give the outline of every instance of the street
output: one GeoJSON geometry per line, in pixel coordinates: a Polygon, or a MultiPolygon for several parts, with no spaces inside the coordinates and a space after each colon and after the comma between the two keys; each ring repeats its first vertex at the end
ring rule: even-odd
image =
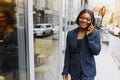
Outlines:
{"type": "Polygon", "coordinates": [[[102,47],[100,54],[97,56],[95,56],[96,64],[97,76],[96,74],[95,80],[120,80],[120,75],[119,77],[120,73],[120,70],[118,68],[118,62],[117,64],[114,58],[113,59],[112,53],[108,46],[104,44],[102,44],[102,45],[101,49],[102,47]]]}
{"type": "Polygon", "coordinates": [[[59,59],[58,61],[59,57],[58,59],[59,56],[57,56],[59,53],[59,47],[58,49],[59,45],[58,44],[59,40],[55,39],[57,40],[53,40],[53,37],[55,36],[51,35],[49,36],[47,36],[43,38],[44,37],[40,37],[34,38],[34,45],[35,49],[34,50],[35,54],[34,55],[38,54],[37,55],[39,56],[36,56],[34,60],[36,61],[35,64],[35,80],[56,80],[56,74],[58,73],[57,71],[59,70],[58,67],[59,69],[58,65],[59,59]],[[45,56],[43,57],[39,57],[40,55],[45,56]],[[47,56],[47,60],[46,58],[47,56]]]}
{"type": "MultiPolygon", "coordinates": [[[[99,55],[95,57],[96,61],[97,70],[97,74],[95,78],[95,80],[119,80],[120,78],[119,74],[120,76],[120,63],[119,59],[120,55],[119,52],[120,40],[119,38],[115,36],[110,34],[111,33],[108,33],[109,37],[108,35],[109,39],[108,37],[109,41],[109,44],[106,44],[102,43],[102,47],[100,48],[102,48],[100,53],[99,55]]],[[[103,34],[102,34],[103,36],[105,35],[103,34]]]]}
{"type": "Polygon", "coordinates": [[[117,63],[119,70],[120,68],[120,38],[113,35],[109,34],[109,40],[110,40],[109,44],[109,48],[112,52],[112,55],[115,60],[117,63]]]}

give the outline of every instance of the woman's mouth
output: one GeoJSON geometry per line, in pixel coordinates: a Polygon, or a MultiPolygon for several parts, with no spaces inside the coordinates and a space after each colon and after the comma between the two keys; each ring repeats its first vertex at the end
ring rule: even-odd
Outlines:
{"type": "Polygon", "coordinates": [[[84,23],[82,23],[81,26],[88,26],[88,24],[84,23]]]}

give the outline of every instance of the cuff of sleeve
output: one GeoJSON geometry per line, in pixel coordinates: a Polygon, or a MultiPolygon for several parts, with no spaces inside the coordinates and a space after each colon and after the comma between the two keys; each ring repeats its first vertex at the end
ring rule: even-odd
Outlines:
{"type": "Polygon", "coordinates": [[[66,73],[62,72],[62,75],[68,75],[68,73],[66,73]]]}

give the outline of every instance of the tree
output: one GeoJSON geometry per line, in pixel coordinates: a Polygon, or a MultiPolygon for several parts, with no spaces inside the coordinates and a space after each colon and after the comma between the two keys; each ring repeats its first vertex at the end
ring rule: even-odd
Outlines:
{"type": "Polygon", "coordinates": [[[112,13],[110,18],[109,23],[112,24],[113,22],[114,13],[112,13]]]}
{"type": "Polygon", "coordinates": [[[104,6],[99,10],[99,14],[101,17],[101,24],[102,26],[103,19],[106,13],[106,7],[104,6]]]}

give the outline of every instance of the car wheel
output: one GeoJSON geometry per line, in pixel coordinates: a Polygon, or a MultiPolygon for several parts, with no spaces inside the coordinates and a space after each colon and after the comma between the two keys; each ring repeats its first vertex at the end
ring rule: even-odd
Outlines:
{"type": "Polygon", "coordinates": [[[43,37],[47,36],[46,35],[45,31],[44,33],[43,31],[43,37]]]}
{"type": "Polygon", "coordinates": [[[34,38],[35,37],[38,35],[34,34],[34,38]]]}
{"type": "Polygon", "coordinates": [[[51,30],[51,36],[53,34],[53,30],[51,30]]]}
{"type": "Polygon", "coordinates": [[[118,37],[120,38],[120,33],[119,31],[118,37]]]}

